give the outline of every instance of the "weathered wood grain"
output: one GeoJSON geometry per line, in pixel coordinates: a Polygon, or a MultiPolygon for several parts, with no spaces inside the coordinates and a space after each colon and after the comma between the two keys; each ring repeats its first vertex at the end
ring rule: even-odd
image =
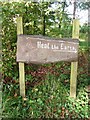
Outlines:
{"type": "MultiPolygon", "coordinates": [[[[19,63],[19,75],[20,89],[20,95],[23,97],[25,97],[25,74],[24,67],[24,63],[20,62],[19,63]]],[[[17,20],[17,35],[23,34],[23,26],[22,17],[18,17],[17,20]]]]}
{"type": "Polygon", "coordinates": [[[39,36],[25,35],[20,35],[18,36],[17,47],[17,60],[18,62],[31,63],[37,64],[50,63],[62,61],[69,61],[69,62],[73,61],[77,61],[78,59],[78,52],[79,40],[77,39],[52,39],[48,37],[39,36]]]}
{"type": "MultiPolygon", "coordinates": [[[[76,94],[77,82],[77,71],[78,65],[78,61],[76,62],[72,62],[71,65],[71,71],[70,84],[70,97],[76,98],[76,94]]],[[[77,19],[73,20],[73,25],[72,38],[80,39],[79,38],[79,21],[80,20],[77,19]]]]}

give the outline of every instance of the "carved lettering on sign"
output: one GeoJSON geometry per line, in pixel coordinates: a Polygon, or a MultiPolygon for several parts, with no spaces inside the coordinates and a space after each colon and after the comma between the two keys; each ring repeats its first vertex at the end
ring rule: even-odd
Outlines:
{"type": "Polygon", "coordinates": [[[42,64],[45,63],[49,63],[63,61],[77,61],[78,57],[78,49],[79,43],[77,39],[52,39],[48,37],[35,36],[29,35],[20,35],[18,36],[17,47],[17,61],[20,62],[33,63],[37,64],[38,63],[42,64]]]}
{"type": "Polygon", "coordinates": [[[41,41],[37,41],[37,48],[48,49],[55,50],[59,50],[60,51],[61,49],[62,52],[66,52],[67,49],[67,52],[75,52],[76,54],[77,51],[75,47],[73,46],[67,46],[63,44],[65,43],[60,43],[59,45],[51,44],[50,46],[50,43],[45,43],[45,44],[41,41]]]}
{"type": "Polygon", "coordinates": [[[37,44],[37,48],[41,48],[50,49],[50,44],[48,43],[45,44],[40,41],[38,41],[37,44]]]}

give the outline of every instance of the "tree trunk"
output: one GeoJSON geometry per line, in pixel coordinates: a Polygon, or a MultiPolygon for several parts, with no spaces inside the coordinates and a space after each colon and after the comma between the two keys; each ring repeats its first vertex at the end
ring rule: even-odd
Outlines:
{"type": "Polygon", "coordinates": [[[43,16],[43,28],[42,33],[45,37],[45,27],[46,29],[45,20],[45,13],[43,16]]]}
{"type": "Polygon", "coordinates": [[[73,13],[73,19],[75,19],[76,7],[76,0],[74,0],[74,4],[73,13]]]}

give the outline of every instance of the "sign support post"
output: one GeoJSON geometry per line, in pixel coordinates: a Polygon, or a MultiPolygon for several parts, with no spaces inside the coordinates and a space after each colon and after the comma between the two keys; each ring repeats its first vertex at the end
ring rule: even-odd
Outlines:
{"type": "Polygon", "coordinates": [[[25,97],[25,76],[24,63],[42,64],[46,63],[50,63],[62,61],[72,61],[71,66],[70,86],[70,97],[76,98],[76,93],[77,77],[78,59],[78,53],[79,39],[78,41],[79,35],[79,20],[75,19],[73,21],[73,25],[72,38],[74,39],[62,39],[56,40],[58,39],[52,39],[48,37],[37,36],[27,35],[29,36],[23,35],[22,36],[23,32],[22,17],[18,17],[17,20],[17,33],[18,37],[17,46],[17,62],[19,62],[19,73],[20,91],[20,95],[23,97],[25,97]]]}
{"type": "MultiPolygon", "coordinates": [[[[77,79],[77,74],[78,62],[72,62],[71,65],[71,70],[70,83],[70,97],[76,98],[76,93],[77,79]]],[[[74,19],[73,21],[73,25],[72,38],[77,38],[78,40],[79,36],[79,20],[78,19],[74,19]]]]}
{"type": "MultiPolygon", "coordinates": [[[[20,62],[19,63],[19,75],[20,89],[20,95],[23,97],[25,97],[25,76],[24,67],[24,63],[20,62]]],[[[18,17],[17,20],[17,35],[23,34],[23,26],[22,17],[18,17]]]]}

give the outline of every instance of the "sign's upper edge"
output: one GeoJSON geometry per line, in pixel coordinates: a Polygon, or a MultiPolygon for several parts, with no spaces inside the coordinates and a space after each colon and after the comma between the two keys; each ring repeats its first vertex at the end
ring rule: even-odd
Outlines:
{"type": "Polygon", "coordinates": [[[59,41],[59,40],[71,42],[79,43],[79,39],[75,38],[77,39],[73,38],[57,38],[51,37],[40,35],[27,35],[23,34],[25,35],[21,34],[16,36],[20,37],[18,36],[25,37],[36,38],[44,40],[54,40],[59,41]]]}

